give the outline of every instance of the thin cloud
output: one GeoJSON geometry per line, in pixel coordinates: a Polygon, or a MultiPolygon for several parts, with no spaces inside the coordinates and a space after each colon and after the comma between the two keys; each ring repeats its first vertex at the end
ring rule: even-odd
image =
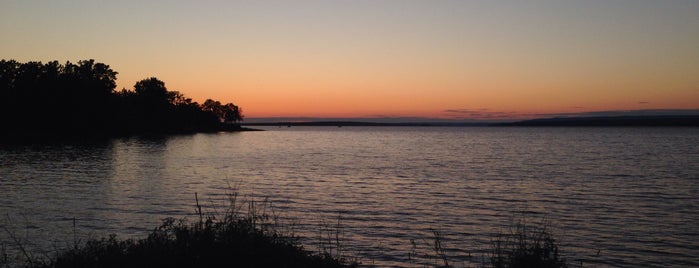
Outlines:
{"type": "Polygon", "coordinates": [[[454,119],[486,120],[506,120],[526,118],[530,115],[516,112],[506,111],[492,111],[487,108],[479,108],[477,109],[446,109],[441,112],[447,117],[454,119]]]}
{"type": "Polygon", "coordinates": [[[560,117],[595,117],[618,116],[652,116],[675,115],[699,115],[699,109],[650,109],[646,110],[640,109],[642,110],[613,110],[601,111],[583,112],[561,113],[539,114],[533,116],[543,118],[560,117]]]}

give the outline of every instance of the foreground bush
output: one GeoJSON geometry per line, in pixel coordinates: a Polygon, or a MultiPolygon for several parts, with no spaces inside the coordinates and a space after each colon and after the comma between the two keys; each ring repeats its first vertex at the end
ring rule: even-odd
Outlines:
{"type": "Polygon", "coordinates": [[[561,258],[557,244],[551,233],[547,229],[548,223],[543,223],[534,227],[525,224],[523,220],[521,220],[514,225],[508,234],[500,234],[493,240],[490,261],[490,267],[497,268],[526,268],[530,267],[535,268],[561,268],[568,267],[565,259],[561,258]]]}
{"type": "MultiPolygon", "coordinates": [[[[326,252],[316,253],[304,250],[296,237],[283,231],[283,227],[263,211],[258,214],[253,201],[247,203],[249,210],[240,214],[240,208],[236,203],[236,194],[232,194],[231,203],[225,214],[218,217],[212,215],[204,216],[197,201],[199,219],[193,222],[182,219],[167,218],[145,238],[136,240],[119,240],[114,234],[107,238],[89,240],[83,244],[74,246],[66,250],[58,252],[55,258],[43,259],[32,258],[27,254],[25,267],[203,267],[357,267],[356,263],[332,255],[326,252]]],[[[0,263],[0,267],[10,267],[6,257],[0,263]]]]}
{"type": "MultiPolygon", "coordinates": [[[[326,245],[313,252],[305,250],[301,245],[298,238],[288,232],[274,217],[267,214],[266,201],[261,204],[251,201],[236,205],[237,194],[234,190],[230,197],[230,204],[222,216],[209,215],[205,216],[197,202],[198,220],[192,221],[181,219],[167,218],[145,238],[121,240],[114,235],[100,239],[94,239],[58,252],[52,257],[38,259],[27,253],[21,243],[17,242],[17,248],[25,255],[23,267],[228,267],[357,267],[359,263],[345,259],[341,253],[338,230],[329,230],[328,243],[337,245],[326,245]],[[248,207],[243,213],[241,207],[248,207]]],[[[491,247],[477,267],[530,267],[559,268],[568,267],[566,261],[560,256],[557,244],[545,222],[531,226],[524,224],[523,218],[510,226],[509,232],[496,235],[491,243],[491,247]]],[[[457,267],[463,260],[450,258],[449,250],[442,242],[442,236],[434,229],[433,254],[418,252],[417,243],[412,239],[413,251],[407,255],[414,267],[457,267]]],[[[17,266],[10,262],[3,244],[0,250],[0,268],[17,266]]]]}
{"type": "Polygon", "coordinates": [[[218,221],[208,220],[202,224],[188,224],[185,220],[165,219],[162,225],[154,230],[147,238],[139,240],[117,240],[115,236],[98,240],[91,240],[83,246],[74,248],[60,254],[48,267],[215,267],[350,267],[345,261],[325,255],[312,254],[306,251],[291,238],[282,236],[275,232],[256,227],[251,219],[229,219],[218,221]]]}
{"type": "Polygon", "coordinates": [[[525,224],[524,215],[515,222],[516,216],[506,232],[500,232],[493,236],[489,248],[480,250],[483,254],[480,258],[471,254],[472,250],[466,247],[462,247],[460,243],[465,241],[454,241],[449,245],[445,244],[444,237],[436,230],[432,230],[433,236],[431,241],[426,240],[422,242],[411,239],[412,250],[408,255],[411,267],[441,267],[445,268],[456,267],[501,268],[569,268],[567,261],[560,255],[557,241],[549,230],[549,223],[544,220],[535,224],[525,224]],[[467,256],[456,257],[451,254],[456,252],[467,253],[467,256]]]}

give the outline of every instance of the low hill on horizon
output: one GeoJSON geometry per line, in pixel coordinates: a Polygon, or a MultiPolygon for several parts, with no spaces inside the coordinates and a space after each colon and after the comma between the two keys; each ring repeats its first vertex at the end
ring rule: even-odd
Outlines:
{"type": "Polygon", "coordinates": [[[546,117],[523,120],[502,120],[498,121],[425,118],[407,117],[365,118],[312,118],[308,117],[262,118],[252,118],[243,125],[254,126],[699,126],[699,110],[640,110],[636,111],[615,111],[552,115],[546,117]]]}

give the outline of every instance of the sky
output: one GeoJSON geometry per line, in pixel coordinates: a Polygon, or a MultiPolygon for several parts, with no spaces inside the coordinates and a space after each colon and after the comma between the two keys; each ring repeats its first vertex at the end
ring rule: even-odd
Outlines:
{"type": "Polygon", "coordinates": [[[457,119],[529,118],[540,115],[654,109],[699,109],[699,0],[684,0],[477,1],[378,0],[334,1],[132,1],[68,0],[64,1],[0,0],[0,58],[21,61],[76,61],[90,59],[107,64],[118,72],[117,89],[131,89],[137,81],[151,77],[162,79],[169,90],[175,90],[200,102],[210,98],[239,105],[247,118],[264,117],[331,117],[335,118],[406,117],[457,119]]]}

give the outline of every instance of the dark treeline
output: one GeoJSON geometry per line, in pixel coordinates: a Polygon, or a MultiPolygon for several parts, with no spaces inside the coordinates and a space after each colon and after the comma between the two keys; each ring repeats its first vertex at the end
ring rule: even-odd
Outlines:
{"type": "Polygon", "coordinates": [[[94,136],[115,136],[141,134],[159,134],[204,132],[239,128],[239,124],[243,118],[241,109],[232,103],[224,104],[210,99],[200,104],[176,91],[168,91],[164,82],[153,77],[137,82],[132,90],[115,91],[117,72],[111,69],[108,65],[90,60],[61,64],[57,61],[21,63],[13,60],[0,60],[0,121],[3,126],[0,137],[21,138],[77,137],[94,136]]]}

